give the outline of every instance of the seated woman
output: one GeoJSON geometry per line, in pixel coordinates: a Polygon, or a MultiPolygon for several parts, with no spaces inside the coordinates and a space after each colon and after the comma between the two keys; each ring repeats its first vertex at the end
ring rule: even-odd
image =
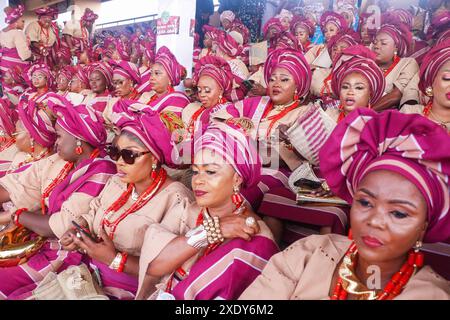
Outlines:
{"type": "MultiPolygon", "coordinates": [[[[376,64],[373,52],[361,45],[357,45],[344,50],[341,55],[335,62],[332,74],[333,75],[331,85],[334,94],[340,98],[340,105],[338,109],[326,109],[326,115],[313,108],[297,119],[298,129],[289,133],[286,142],[294,147],[297,153],[307,161],[318,178],[323,178],[319,169],[319,152],[336,123],[341,121],[354,109],[367,107],[379,100],[383,93],[385,83],[382,71],[376,64]],[[331,123],[329,130],[324,130],[323,125],[327,122],[331,123]]],[[[319,206],[304,204],[298,204],[296,200],[297,195],[296,188],[293,184],[301,178],[305,178],[304,166],[299,166],[290,176],[290,187],[283,187],[273,188],[266,193],[258,212],[262,214],[283,219],[285,226],[291,223],[317,227],[320,233],[332,233],[344,234],[348,227],[348,208],[335,205],[323,205],[319,206]]],[[[320,189],[315,195],[322,196],[332,196],[320,189]]]]}
{"type": "Polygon", "coordinates": [[[327,43],[327,50],[333,62],[329,68],[316,67],[313,71],[310,91],[312,95],[319,98],[322,103],[322,107],[326,110],[330,108],[337,109],[338,105],[338,100],[336,100],[331,89],[331,79],[333,75],[331,71],[332,71],[336,57],[345,49],[360,44],[360,38],[358,34],[351,29],[347,29],[340,32],[336,35],[330,38],[327,43]]]}
{"type": "Polygon", "coordinates": [[[139,69],[139,71],[141,78],[141,85],[138,86],[136,90],[140,93],[149,92],[151,91],[150,78],[152,66],[154,64],[155,54],[153,50],[153,49],[148,46],[140,49],[143,51],[141,55],[142,56],[141,61],[141,65],[139,69]]]}
{"type": "Polygon", "coordinates": [[[203,25],[202,29],[204,33],[203,44],[203,48],[200,53],[199,55],[199,59],[200,59],[206,56],[212,55],[212,39],[217,36],[216,35],[220,33],[220,30],[212,26],[208,25],[203,25]]]}
{"type": "MultiPolygon", "coordinates": [[[[55,82],[52,72],[47,65],[43,64],[34,64],[28,69],[26,77],[30,80],[32,86],[31,90],[27,90],[19,97],[18,109],[21,105],[25,105],[33,101],[40,107],[43,107],[47,98],[47,94],[53,91],[55,82]]],[[[21,108],[26,109],[26,106],[21,108]]]]}
{"type": "Polygon", "coordinates": [[[110,90],[112,87],[113,70],[110,65],[104,62],[98,62],[90,64],[88,73],[89,79],[89,83],[91,91],[85,98],[82,103],[91,108],[97,111],[102,112],[104,111],[109,101],[112,99],[110,90]]]}
{"type": "Polygon", "coordinates": [[[63,270],[72,265],[78,265],[82,258],[81,253],[64,251],[57,238],[70,226],[72,221],[80,222],[81,214],[88,212],[91,200],[99,195],[108,180],[116,171],[114,163],[109,159],[103,158],[106,134],[102,120],[95,112],[82,106],[75,107],[68,101],[54,94],[64,102],[62,107],[49,100],[48,104],[58,118],[55,126],[57,137],[56,146],[57,154],[37,162],[24,172],[12,173],[0,179],[0,202],[12,201],[17,211],[1,213],[0,224],[10,223],[11,228],[18,230],[25,228],[37,239],[45,238],[42,247],[24,263],[17,265],[17,260],[14,266],[0,268],[0,297],[5,298],[13,298],[31,290],[50,272],[63,270]]]}
{"type": "Polygon", "coordinates": [[[70,82],[70,92],[79,94],[80,95],[85,96],[89,94],[90,92],[89,80],[88,73],[89,72],[88,67],[79,65],[74,67],[74,71],[73,76],[70,82]]]}
{"type": "Polygon", "coordinates": [[[337,122],[341,121],[351,112],[357,108],[363,107],[371,109],[381,98],[383,94],[385,86],[385,80],[382,71],[375,62],[376,56],[371,50],[361,45],[357,45],[347,49],[344,49],[335,62],[332,71],[331,88],[335,96],[339,96],[340,106],[336,109],[327,109],[326,112],[337,122]]]}
{"type": "Polygon", "coordinates": [[[202,133],[210,122],[211,114],[226,106],[228,100],[229,101],[232,88],[232,83],[233,75],[229,65],[224,59],[213,56],[203,57],[195,66],[193,79],[196,84],[199,102],[192,103],[182,110],[182,119],[186,129],[186,135],[183,140],[194,140],[194,136],[196,132],[202,133]]]}
{"type": "Polygon", "coordinates": [[[112,117],[115,125],[120,131],[119,137],[109,151],[110,157],[116,161],[118,174],[111,178],[100,195],[90,203],[90,209],[81,215],[80,224],[88,228],[93,236],[104,241],[96,244],[83,234],[79,235],[69,225],[54,232],[61,236],[61,244],[69,251],[83,250],[87,257],[84,262],[90,264],[91,268],[98,271],[103,288],[104,293],[114,299],[133,299],[136,295],[138,280],[139,257],[147,228],[153,224],[158,223],[166,216],[178,215],[192,199],[192,193],[183,185],[170,179],[162,165],[170,164],[171,158],[170,132],[162,123],[158,114],[148,110],[139,110],[120,102],[115,105],[112,117]]]}
{"type": "Polygon", "coordinates": [[[18,117],[17,111],[15,109],[11,108],[9,103],[3,99],[0,99],[0,177],[4,175],[8,171],[11,166],[11,162],[14,158],[18,152],[13,134],[15,132],[16,124],[18,117]]]}
{"type": "Polygon", "coordinates": [[[65,66],[58,71],[56,78],[56,93],[62,96],[66,97],[70,91],[71,81],[73,77],[75,70],[75,68],[71,66],[65,66]]]}
{"type": "Polygon", "coordinates": [[[322,52],[323,54],[327,46],[328,41],[334,36],[338,34],[339,32],[348,28],[347,22],[343,16],[337,13],[331,11],[327,11],[322,14],[320,21],[320,27],[322,32],[324,36],[325,43],[318,45],[314,45],[310,50],[305,53],[305,57],[307,61],[311,66],[312,69],[314,69],[313,62],[322,52]]]}
{"type": "Polygon", "coordinates": [[[432,48],[424,57],[420,70],[420,75],[419,90],[429,98],[429,102],[425,106],[421,105],[404,105],[400,111],[404,113],[418,113],[437,123],[450,132],[450,91],[448,88],[448,82],[450,79],[450,38],[432,48]]]}
{"type": "Polygon", "coordinates": [[[192,181],[196,202],[185,209],[172,215],[166,215],[161,224],[151,225],[146,234],[139,264],[139,288],[138,299],[176,299],[189,300],[236,299],[241,293],[256,277],[267,261],[278,249],[267,226],[244,204],[238,191],[242,187],[248,187],[258,182],[261,168],[261,164],[256,148],[245,132],[238,130],[223,123],[219,123],[209,127],[206,131],[195,143],[192,181]]]}
{"type": "Polygon", "coordinates": [[[189,98],[184,93],[174,90],[174,86],[178,86],[185,75],[186,69],[180,64],[179,64],[175,56],[167,47],[163,46],[158,51],[155,58],[155,62],[152,67],[150,78],[150,82],[152,91],[148,93],[144,93],[140,102],[144,103],[150,106],[151,110],[161,113],[162,112],[173,112],[176,116],[181,117],[182,110],[190,103],[189,98]]]}
{"type": "Polygon", "coordinates": [[[408,26],[390,16],[389,20],[384,19],[383,23],[376,36],[372,48],[376,55],[376,61],[379,67],[383,70],[386,80],[385,93],[378,103],[373,106],[374,110],[379,111],[396,108],[400,108],[405,104],[416,104],[419,100],[417,85],[418,83],[418,75],[419,67],[414,58],[406,58],[412,39],[412,35],[408,26]]]}
{"type": "Polygon", "coordinates": [[[27,82],[25,80],[25,71],[17,65],[12,67],[2,74],[2,82],[1,80],[2,87],[2,91],[3,95],[0,99],[7,101],[9,105],[10,104],[16,106],[18,105],[20,96],[24,93],[28,86],[27,82]]]}
{"type": "Polygon", "coordinates": [[[300,48],[297,40],[293,34],[289,30],[284,28],[279,18],[273,17],[267,21],[263,28],[263,35],[265,40],[268,41],[269,51],[270,52],[273,50],[287,48],[297,50],[300,48]]]}
{"type": "Polygon", "coordinates": [[[306,102],[311,80],[311,71],[302,53],[291,49],[279,49],[271,52],[266,61],[264,68],[264,75],[268,88],[269,96],[247,98],[232,105],[228,105],[213,114],[214,119],[236,123],[248,129],[253,139],[260,144],[261,156],[263,160],[263,167],[261,181],[258,185],[250,189],[243,190],[243,196],[252,206],[257,211],[264,194],[269,190],[278,186],[288,186],[288,178],[290,171],[296,168],[302,162],[295,151],[279,141],[279,126],[284,124],[288,127],[294,124],[300,116],[307,112],[310,107],[306,102]]]}
{"type": "Polygon", "coordinates": [[[292,299],[307,300],[324,299],[343,300],[347,299],[380,300],[392,299],[405,300],[427,299],[431,300],[450,299],[450,288],[447,281],[424,264],[423,255],[420,251],[423,242],[450,241],[450,214],[448,205],[450,165],[450,138],[445,130],[419,115],[404,115],[396,111],[386,111],[379,114],[369,109],[357,109],[338,125],[320,152],[321,169],[333,192],[353,205],[350,214],[352,239],[339,235],[315,235],[299,240],[284,251],[272,257],[260,276],[246,290],[239,299],[292,299]]]}
{"type": "Polygon", "coordinates": [[[297,39],[300,48],[302,48],[304,53],[308,52],[313,46],[310,39],[314,36],[315,31],[315,27],[311,20],[305,18],[301,16],[294,16],[291,25],[291,32],[297,39]]]}

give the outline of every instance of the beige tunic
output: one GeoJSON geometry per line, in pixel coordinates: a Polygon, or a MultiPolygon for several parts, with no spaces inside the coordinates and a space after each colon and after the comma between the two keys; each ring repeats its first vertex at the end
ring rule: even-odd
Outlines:
{"type": "MultiPolygon", "coordinates": [[[[244,292],[239,299],[246,300],[321,300],[328,299],[333,275],[341,260],[345,254],[351,242],[344,236],[332,234],[328,235],[312,235],[296,242],[282,252],[273,256],[261,274],[244,292]]],[[[437,274],[430,267],[426,266],[413,276],[405,287],[402,293],[395,298],[399,300],[429,299],[434,300],[450,300],[450,283],[437,274]]]]}
{"type": "MultiPolygon", "coordinates": [[[[331,72],[331,68],[315,68],[312,74],[312,79],[311,84],[310,91],[314,96],[321,97],[322,95],[322,91],[324,87],[324,83],[325,79],[329,76],[331,72]]],[[[331,79],[327,82],[329,87],[331,90],[331,79]]],[[[324,94],[330,93],[326,91],[325,91],[324,90],[324,94]]]]}
{"type": "MultiPolygon", "coordinates": [[[[178,215],[178,212],[182,212],[189,202],[193,201],[192,192],[179,182],[173,182],[163,189],[150,200],[144,207],[130,214],[118,224],[114,234],[113,240],[116,248],[121,251],[125,251],[132,255],[136,256],[140,255],[142,245],[144,241],[144,236],[149,226],[159,222],[167,216],[178,215]]],[[[83,212],[82,217],[88,222],[90,231],[98,235],[104,215],[107,210],[120,196],[127,189],[127,185],[121,181],[118,176],[113,176],[108,182],[103,190],[98,197],[94,198],[90,204],[90,209],[83,212]]],[[[130,197],[126,203],[116,212],[111,216],[110,221],[114,221],[135,203],[130,197]]],[[[105,226],[105,231],[109,234],[112,228],[105,226]]]]}
{"type": "Polygon", "coordinates": [[[19,153],[19,150],[17,148],[15,143],[13,144],[4,150],[0,152],[0,161],[13,161],[18,153],[19,153]]]}
{"type": "MultiPolygon", "coordinates": [[[[11,173],[0,179],[0,185],[7,190],[15,209],[22,208],[26,208],[30,211],[36,211],[40,209],[41,203],[41,197],[44,191],[58,175],[66,163],[57,153],[47,158],[38,161],[25,171],[17,173],[11,173]]],[[[88,212],[90,202],[94,198],[84,193],[74,192],[63,204],[60,211],[51,215],[49,222],[51,228],[57,237],[60,237],[63,233],[71,224],[72,219],[78,221],[81,214],[88,212]]],[[[48,197],[45,201],[48,207],[48,197]]]]}
{"type": "Polygon", "coordinates": [[[326,48],[325,44],[318,44],[320,45],[315,45],[305,53],[305,58],[308,63],[308,64],[312,65],[311,64],[317,57],[320,53],[320,52],[326,48]]]}
{"type": "Polygon", "coordinates": [[[0,30],[0,46],[12,49],[16,48],[19,56],[23,61],[31,57],[31,53],[25,33],[21,30],[16,29],[10,30],[5,32],[0,30]]]}
{"type": "MultiPolygon", "coordinates": [[[[148,266],[162,251],[172,240],[179,236],[184,235],[190,230],[196,227],[198,217],[202,209],[195,203],[191,203],[184,208],[184,210],[179,210],[176,214],[166,215],[160,224],[154,224],[149,227],[145,236],[144,243],[141,254],[139,276],[139,284],[138,295],[143,282],[148,266]]],[[[198,253],[186,261],[181,267],[188,273],[191,268],[203,253],[201,249],[198,253]]],[[[273,236],[266,224],[262,220],[258,220],[261,229],[260,234],[273,240],[273,236]]],[[[170,273],[162,278],[160,282],[156,287],[164,289],[169,278],[170,273]]],[[[152,299],[156,297],[151,297],[152,299]]]]}
{"type": "Polygon", "coordinates": [[[404,102],[408,100],[414,100],[419,101],[418,80],[418,75],[419,67],[415,59],[411,58],[401,58],[399,62],[395,67],[386,77],[386,86],[384,91],[384,95],[391,92],[395,86],[401,92],[404,97],[402,97],[401,102],[404,102]]]}
{"type": "MultiPolygon", "coordinates": [[[[64,27],[62,31],[62,34],[69,35],[76,38],[83,38],[83,31],[81,28],[80,21],[78,20],[70,20],[66,22],[64,27]]],[[[89,32],[87,28],[83,27],[85,34],[86,32],[87,37],[89,37],[89,32]]]]}
{"type": "Polygon", "coordinates": [[[51,26],[48,30],[49,37],[48,35],[48,37],[43,33],[38,21],[34,21],[29,24],[25,30],[25,33],[31,42],[38,42],[42,44],[47,47],[50,47],[54,45],[57,39],[57,34],[56,36],[51,26]]]}
{"type": "Polygon", "coordinates": [[[263,66],[260,66],[258,70],[256,72],[249,76],[248,80],[252,80],[259,84],[265,88],[267,88],[264,77],[264,70],[263,66]]]}

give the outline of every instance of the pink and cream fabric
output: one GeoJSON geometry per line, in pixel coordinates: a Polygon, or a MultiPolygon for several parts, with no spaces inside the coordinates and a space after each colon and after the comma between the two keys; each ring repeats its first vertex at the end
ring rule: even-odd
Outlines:
{"type": "Polygon", "coordinates": [[[309,20],[302,16],[294,16],[294,17],[291,23],[291,33],[294,34],[297,28],[297,27],[301,27],[307,31],[309,35],[309,37],[312,37],[314,35],[315,31],[315,27],[313,23],[309,20]]]}
{"type": "Polygon", "coordinates": [[[243,49],[243,46],[238,43],[230,34],[222,32],[223,33],[219,33],[217,38],[213,40],[213,45],[216,44],[221,51],[222,51],[229,56],[229,57],[234,58],[238,56],[242,53],[243,49]]]}
{"type": "Polygon", "coordinates": [[[331,57],[331,55],[333,46],[339,43],[340,42],[347,44],[349,48],[350,47],[361,43],[361,39],[360,34],[356,32],[353,29],[349,28],[348,29],[342,30],[337,34],[329,39],[327,43],[327,49],[331,57]]]}
{"type": "Polygon", "coordinates": [[[97,62],[90,65],[88,73],[89,77],[92,73],[96,71],[101,73],[105,78],[107,83],[107,87],[111,87],[112,85],[113,72],[113,68],[107,63],[105,62],[97,62]]]}
{"type": "MultiPolygon", "coordinates": [[[[18,115],[24,126],[29,133],[32,139],[41,145],[47,148],[53,147],[56,140],[56,133],[53,122],[50,116],[33,100],[27,101],[22,101],[18,105],[18,115]]],[[[20,99],[26,99],[26,95],[22,95],[20,99]]]]}
{"type": "Polygon", "coordinates": [[[438,42],[442,38],[444,34],[446,34],[445,38],[450,38],[450,10],[445,10],[434,16],[432,20],[429,28],[427,32],[426,38],[427,40],[436,39],[438,42]]]}
{"type": "Polygon", "coordinates": [[[82,17],[81,18],[82,21],[87,21],[92,22],[98,19],[98,15],[93,12],[90,8],[86,8],[84,13],[82,17]]]}
{"type": "Polygon", "coordinates": [[[6,17],[5,18],[5,23],[7,24],[11,24],[15,22],[20,19],[23,15],[25,10],[25,7],[21,4],[16,7],[7,7],[5,10],[6,17]]]}
{"type": "Polygon", "coordinates": [[[51,7],[45,6],[47,7],[44,7],[37,9],[34,11],[36,15],[40,17],[44,16],[48,16],[52,18],[52,20],[56,20],[58,17],[58,9],[51,7]]]}
{"type": "Polygon", "coordinates": [[[323,33],[325,32],[325,26],[329,23],[331,23],[335,25],[339,32],[340,30],[347,29],[348,27],[347,21],[345,19],[341,14],[335,12],[329,11],[325,11],[322,15],[320,19],[320,26],[323,33]]]}
{"type": "Polygon", "coordinates": [[[220,16],[220,20],[222,23],[225,19],[231,22],[233,22],[235,18],[235,14],[233,12],[229,10],[224,10],[220,16]]]}
{"type": "Polygon", "coordinates": [[[226,162],[231,165],[243,180],[243,184],[245,188],[255,186],[260,180],[262,166],[260,157],[256,148],[256,143],[242,130],[236,127],[224,123],[218,122],[208,127],[201,136],[196,139],[194,143],[194,154],[206,149],[210,150],[223,157],[226,162]]]}
{"type": "Polygon", "coordinates": [[[368,173],[378,170],[388,170],[401,175],[413,183],[419,189],[427,204],[428,227],[423,241],[428,242],[450,241],[449,183],[450,169],[450,137],[446,130],[421,115],[415,114],[403,114],[394,109],[378,113],[370,109],[360,108],[352,112],[339,123],[319,153],[321,172],[333,192],[340,197],[351,203],[360,182],[368,173]]]}
{"type": "Polygon", "coordinates": [[[15,132],[16,128],[15,126],[18,119],[18,114],[15,108],[11,108],[9,100],[5,99],[0,99],[0,138],[7,136],[7,137],[11,137],[11,135],[15,132]]]}
{"type": "Polygon", "coordinates": [[[159,113],[154,111],[147,105],[135,102],[131,100],[121,99],[113,107],[113,112],[111,118],[114,125],[122,131],[126,131],[136,136],[149,150],[152,154],[161,163],[173,168],[172,152],[173,146],[171,142],[171,133],[161,120],[159,113]]]}
{"type": "Polygon", "coordinates": [[[275,31],[275,36],[281,34],[283,31],[283,27],[279,19],[277,18],[270,18],[266,23],[263,28],[263,33],[265,40],[267,37],[268,33],[270,29],[274,29],[275,31]]]}
{"type": "Polygon", "coordinates": [[[102,114],[84,105],[75,106],[64,97],[50,92],[47,103],[49,108],[57,117],[56,123],[60,126],[67,132],[76,138],[86,142],[95,148],[104,149],[106,142],[107,135],[102,114]]]}
{"type": "Polygon", "coordinates": [[[161,64],[168,74],[171,82],[172,86],[176,86],[180,83],[182,76],[183,71],[185,68],[179,63],[174,55],[166,46],[162,46],[158,51],[155,58],[155,63],[161,64]]]}
{"type": "Polygon", "coordinates": [[[214,79],[219,85],[223,91],[224,96],[229,95],[232,89],[232,80],[234,77],[229,64],[223,59],[219,57],[213,56],[206,56],[199,60],[199,62],[195,65],[194,78],[195,83],[198,83],[199,78],[202,76],[208,76],[214,79]]]}
{"type": "Polygon", "coordinates": [[[58,76],[60,75],[64,77],[69,81],[71,80],[75,72],[76,72],[74,67],[72,66],[65,66],[58,71],[58,76]]]}
{"type": "Polygon", "coordinates": [[[287,70],[292,75],[297,86],[297,94],[301,97],[306,96],[310,89],[312,74],[309,65],[301,52],[291,49],[275,49],[268,56],[264,68],[264,78],[267,85],[273,72],[276,68],[282,68],[287,70]]]}
{"type": "Polygon", "coordinates": [[[375,61],[376,55],[369,49],[362,45],[357,45],[352,47],[343,50],[343,51],[336,59],[331,73],[332,73],[331,87],[335,96],[339,97],[341,86],[346,76],[352,73],[358,73],[365,77],[369,83],[371,95],[368,103],[372,105],[378,102],[383,95],[386,83],[383,71],[378,66],[375,61]]]}
{"type": "Polygon", "coordinates": [[[75,67],[75,69],[74,76],[78,78],[85,86],[86,88],[90,88],[89,79],[89,75],[88,77],[89,71],[89,67],[87,66],[83,66],[79,65],[75,67]]]}
{"type": "Polygon", "coordinates": [[[450,38],[441,43],[434,46],[424,57],[422,63],[420,67],[419,76],[420,77],[419,88],[426,95],[426,87],[432,87],[433,82],[438,72],[441,68],[446,62],[450,61],[450,38]]]}
{"type": "Polygon", "coordinates": [[[136,64],[127,61],[121,60],[119,61],[111,61],[111,64],[113,68],[113,75],[116,74],[128,79],[132,80],[135,84],[140,84],[141,80],[139,70],[136,64]]]}
{"type": "Polygon", "coordinates": [[[404,57],[408,55],[413,40],[411,32],[409,26],[401,22],[399,18],[392,15],[382,15],[382,25],[376,34],[384,33],[388,34],[394,41],[396,46],[398,50],[397,54],[401,57],[404,57]]]}
{"type": "Polygon", "coordinates": [[[47,85],[49,88],[53,88],[55,84],[55,80],[54,76],[49,67],[45,64],[33,64],[28,70],[27,75],[29,80],[30,79],[31,80],[34,73],[40,73],[46,76],[47,80],[47,85]]]}

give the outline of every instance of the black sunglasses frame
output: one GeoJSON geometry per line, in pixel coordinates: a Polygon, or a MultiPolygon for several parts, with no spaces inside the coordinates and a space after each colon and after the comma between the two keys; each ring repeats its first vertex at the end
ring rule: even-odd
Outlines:
{"type": "Polygon", "coordinates": [[[117,147],[112,145],[107,147],[107,153],[113,161],[118,161],[121,157],[125,163],[131,165],[133,165],[138,157],[152,152],[148,151],[142,152],[137,152],[127,149],[120,149],[117,147]]]}

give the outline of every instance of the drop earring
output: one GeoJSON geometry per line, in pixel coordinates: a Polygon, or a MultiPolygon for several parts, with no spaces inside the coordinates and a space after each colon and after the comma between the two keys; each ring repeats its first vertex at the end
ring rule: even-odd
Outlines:
{"type": "Polygon", "coordinates": [[[169,93],[173,93],[174,91],[174,87],[173,89],[172,85],[170,81],[169,84],[167,88],[167,92],[169,93]]]}
{"type": "Polygon", "coordinates": [[[296,101],[300,100],[299,99],[299,96],[297,90],[295,90],[294,96],[293,100],[296,101]]]}
{"type": "Polygon", "coordinates": [[[77,143],[77,147],[75,148],[75,152],[77,155],[81,155],[83,153],[82,144],[80,140],[77,140],[76,145],[77,143]]]}
{"type": "Polygon", "coordinates": [[[34,141],[32,138],[30,141],[30,149],[32,154],[33,154],[35,150],[34,141]]]}
{"type": "Polygon", "coordinates": [[[429,97],[433,97],[433,90],[431,86],[427,87],[425,90],[425,94],[429,97]]]}
{"type": "Polygon", "coordinates": [[[157,166],[157,164],[155,163],[153,163],[152,166],[151,176],[152,180],[155,180],[157,176],[157,170],[156,172],[157,166]]]}
{"type": "Polygon", "coordinates": [[[242,205],[243,201],[243,199],[240,193],[240,190],[238,186],[234,186],[233,190],[232,201],[234,205],[238,208],[242,205]]]}

